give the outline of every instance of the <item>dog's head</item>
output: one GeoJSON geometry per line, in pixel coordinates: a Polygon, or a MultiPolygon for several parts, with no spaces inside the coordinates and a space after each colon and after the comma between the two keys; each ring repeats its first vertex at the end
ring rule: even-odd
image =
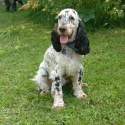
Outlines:
{"type": "Polygon", "coordinates": [[[84,30],[82,22],[79,17],[77,12],[75,10],[71,9],[65,9],[61,11],[58,15],[55,20],[55,25],[51,35],[52,35],[51,38],[54,49],[58,52],[62,51],[61,44],[66,44],[70,42],[74,41],[76,42],[72,45],[77,48],[78,51],[76,53],[83,55],[87,54],[88,52],[89,54],[89,50],[82,50],[86,48],[84,47],[87,46],[89,47],[89,42],[87,38],[85,30],[84,30]],[[82,49],[81,47],[82,44],[82,49]]]}
{"type": "Polygon", "coordinates": [[[60,43],[66,43],[72,41],[74,38],[74,36],[76,32],[78,25],[79,22],[78,21],[79,18],[77,12],[75,10],[69,9],[64,9],[66,10],[62,10],[58,15],[57,18],[58,22],[57,33],[59,34],[60,38],[60,43]]]}

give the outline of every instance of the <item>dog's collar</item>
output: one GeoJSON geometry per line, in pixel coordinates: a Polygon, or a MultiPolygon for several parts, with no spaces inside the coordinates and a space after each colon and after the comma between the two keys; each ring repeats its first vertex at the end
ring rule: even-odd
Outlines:
{"type": "Polygon", "coordinates": [[[74,39],[72,42],[70,42],[66,43],[67,46],[75,51],[77,51],[79,50],[71,45],[76,42],[75,41],[74,39]]]}
{"type": "MultiPolygon", "coordinates": [[[[66,43],[67,46],[75,51],[77,51],[79,50],[71,45],[76,42],[75,41],[74,39],[73,41],[66,43]]],[[[62,54],[66,54],[66,49],[64,47],[62,50],[62,54]]]]}

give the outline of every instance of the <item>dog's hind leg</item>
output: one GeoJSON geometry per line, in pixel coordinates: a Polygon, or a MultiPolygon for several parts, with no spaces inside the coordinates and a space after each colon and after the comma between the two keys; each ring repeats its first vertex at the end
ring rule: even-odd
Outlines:
{"type": "Polygon", "coordinates": [[[49,80],[48,81],[48,76],[47,72],[44,68],[40,68],[37,73],[37,75],[33,78],[33,82],[34,80],[38,87],[38,91],[39,90],[41,95],[43,95],[45,93],[49,93],[49,92],[51,88],[51,84],[49,80]]]}

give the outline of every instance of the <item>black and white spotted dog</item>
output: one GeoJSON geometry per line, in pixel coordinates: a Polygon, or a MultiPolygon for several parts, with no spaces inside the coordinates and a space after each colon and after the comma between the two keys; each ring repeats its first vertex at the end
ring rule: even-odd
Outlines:
{"type": "Polygon", "coordinates": [[[86,35],[86,32],[83,27],[83,24],[76,11],[72,9],[65,9],[60,12],[56,18],[56,22],[53,30],[51,34],[51,38],[52,44],[47,50],[45,53],[44,58],[42,62],[39,67],[39,69],[36,76],[35,76],[33,80],[35,81],[38,86],[38,87],[41,92],[41,94],[46,93],[47,93],[51,90],[52,95],[54,99],[54,103],[52,108],[56,109],[60,108],[64,106],[63,96],[62,87],[66,82],[69,78],[70,79],[73,85],[74,95],[78,98],[85,98],[86,94],[82,91],[82,81],[83,71],[82,60],[85,54],[89,53],[90,51],[89,45],[89,41],[86,35]]]}

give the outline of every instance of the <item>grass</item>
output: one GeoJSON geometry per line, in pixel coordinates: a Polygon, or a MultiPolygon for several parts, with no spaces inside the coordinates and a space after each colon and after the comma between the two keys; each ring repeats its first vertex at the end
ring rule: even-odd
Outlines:
{"type": "Polygon", "coordinates": [[[51,43],[50,38],[51,29],[46,28],[40,24],[35,24],[31,21],[27,20],[27,11],[19,11],[15,13],[5,13],[5,7],[0,4],[0,96],[0,124],[3,125],[77,125],[125,125],[125,59],[125,29],[110,29],[104,30],[104,29],[94,32],[88,32],[88,36],[91,44],[91,53],[85,56],[83,63],[85,68],[85,72],[84,81],[88,83],[89,87],[84,90],[88,97],[87,99],[83,100],[79,100],[74,97],[71,90],[70,86],[63,88],[64,96],[65,108],[59,111],[53,110],[51,108],[53,101],[51,94],[45,95],[41,97],[36,89],[36,85],[32,83],[29,79],[34,76],[43,57],[44,53],[51,43]]]}

